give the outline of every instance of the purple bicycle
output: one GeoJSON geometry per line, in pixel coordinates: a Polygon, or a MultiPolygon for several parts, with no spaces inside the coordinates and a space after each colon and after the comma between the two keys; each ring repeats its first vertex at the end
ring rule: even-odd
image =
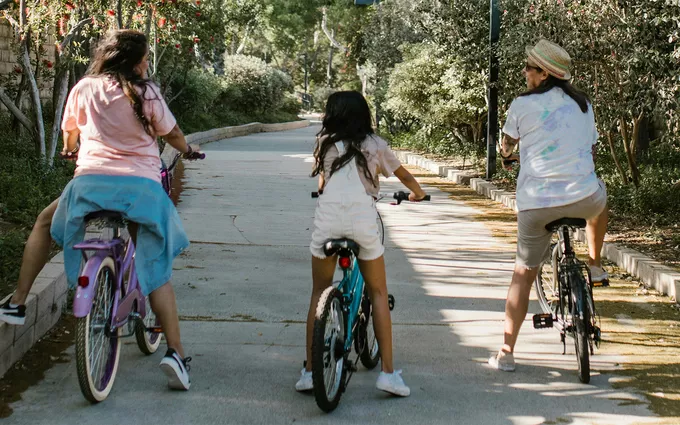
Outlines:
{"type": "MultiPolygon", "coordinates": [[[[120,213],[111,211],[96,211],[85,217],[86,223],[113,230],[113,236],[109,239],[91,239],[75,245],[75,249],[81,250],[85,264],[79,276],[73,306],[73,314],[77,318],[75,347],[77,372],[80,388],[86,399],[95,404],[106,399],[113,386],[120,358],[121,338],[135,335],[139,349],[146,355],[154,354],[160,345],[162,329],[159,322],[151,310],[148,298],[142,295],[135,271],[135,248],[131,238],[123,239],[120,231],[126,227],[125,221],[120,213]]],[[[171,192],[171,173],[182,155],[178,153],[169,167],[162,166],[161,173],[163,187],[169,196],[171,192]]],[[[203,159],[205,155],[196,151],[185,159],[203,159]]]]}

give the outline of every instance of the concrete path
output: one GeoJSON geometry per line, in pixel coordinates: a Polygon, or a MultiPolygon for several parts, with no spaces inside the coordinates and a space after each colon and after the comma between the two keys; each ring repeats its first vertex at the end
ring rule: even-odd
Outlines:
{"type": "MultiPolygon", "coordinates": [[[[377,371],[360,370],[353,378],[337,410],[328,416],[317,408],[313,396],[296,393],[293,387],[303,362],[304,325],[311,283],[308,245],[315,203],[308,195],[317,185],[309,176],[312,146],[318,126],[282,133],[265,133],[221,141],[203,147],[208,159],[187,165],[179,210],[193,245],[176,261],[174,282],[179,302],[185,348],[193,356],[192,387],[189,393],[167,392],[164,378],[156,366],[163,353],[144,358],[132,340],[126,341],[116,384],[107,402],[90,406],[79,393],[74,362],[55,366],[41,384],[25,392],[21,401],[13,404],[14,414],[4,424],[300,424],[614,424],[651,423],[655,421],[638,395],[611,389],[618,376],[605,373],[618,367],[619,357],[594,356],[593,366],[604,373],[594,375],[590,385],[579,384],[572,341],[564,357],[556,330],[534,331],[527,321],[517,346],[518,372],[501,373],[487,368],[486,359],[501,343],[504,302],[513,261],[513,246],[492,236],[485,224],[472,221],[477,211],[431,187],[432,203],[379,206],[387,228],[386,256],[389,291],[397,297],[394,319],[395,363],[412,389],[410,398],[394,399],[374,389],[377,371]]],[[[402,188],[394,178],[383,184],[385,191],[402,188]]],[[[539,311],[534,301],[530,312],[539,311]]]]}

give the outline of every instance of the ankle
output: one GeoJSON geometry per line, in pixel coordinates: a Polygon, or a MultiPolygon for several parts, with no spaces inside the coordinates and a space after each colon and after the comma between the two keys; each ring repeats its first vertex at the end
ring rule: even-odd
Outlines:
{"type": "Polygon", "coordinates": [[[513,348],[507,345],[504,345],[499,352],[499,354],[507,355],[508,354],[513,354],[514,350],[513,348]]]}
{"type": "Polygon", "coordinates": [[[394,369],[392,368],[387,368],[383,367],[382,370],[383,373],[390,374],[394,373],[394,369]]]}

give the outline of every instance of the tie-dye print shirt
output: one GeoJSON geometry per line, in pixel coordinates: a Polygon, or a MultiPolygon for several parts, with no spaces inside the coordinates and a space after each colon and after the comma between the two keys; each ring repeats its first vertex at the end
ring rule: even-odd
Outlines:
{"type": "Polygon", "coordinates": [[[517,184],[516,198],[518,211],[554,207],[572,204],[588,197],[598,190],[598,180],[595,173],[591,147],[596,143],[598,138],[592,106],[590,104],[587,113],[583,113],[576,102],[559,88],[553,88],[550,92],[519,97],[514,100],[509,109],[503,132],[515,139],[519,139],[521,166],[517,184]]]}

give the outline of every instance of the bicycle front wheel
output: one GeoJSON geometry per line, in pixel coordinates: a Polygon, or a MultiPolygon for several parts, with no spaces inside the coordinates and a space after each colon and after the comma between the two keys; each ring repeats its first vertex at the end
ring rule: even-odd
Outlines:
{"type": "Polygon", "coordinates": [[[579,380],[584,383],[589,383],[590,379],[590,348],[589,335],[590,313],[585,295],[585,288],[586,282],[584,277],[578,272],[573,272],[570,283],[573,296],[572,315],[572,320],[574,332],[574,337],[579,373],[579,380]]]}
{"type": "Polygon", "coordinates": [[[114,304],[116,287],[114,272],[115,268],[113,258],[107,257],[102,262],[97,272],[95,282],[90,283],[97,285],[93,298],[90,313],[85,317],[77,319],[75,347],[76,355],[76,365],[80,389],[86,399],[92,403],[97,403],[106,399],[113,386],[119,362],[121,345],[119,339],[121,328],[116,329],[115,334],[111,335],[108,329],[111,323],[111,314],[114,304]]]}
{"type": "Polygon", "coordinates": [[[534,284],[538,300],[542,310],[546,314],[556,314],[561,299],[560,294],[558,266],[559,247],[556,243],[551,250],[551,255],[549,260],[542,263],[539,272],[536,277],[534,284]]]}
{"type": "Polygon", "coordinates": [[[381,216],[379,212],[376,209],[377,215],[377,219],[376,219],[379,235],[380,240],[382,245],[384,245],[385,238],[384,229],[384,224],[381,216]]]}
{"type": "Polygon", "coordinates": [[[152,310],[150,304],[148,295],[145,299],[146,311],[146,315],[144,319],[136,322],[135,327],[135,334],[137,343],[140,350],[146,355],[150,355],[156,352],[160,345],[161,341],[161,334],[159,333],[147,331],[147,328],[160,327],[160,322],[152,310]]]}
{"type": "Polygon", "coordinates": [[[360,339],[359,348],[360,360],[363,366],[370,370],[376,367],[380,360],[380,352],[379,347],[375,333],[372,315],[372,306],[366,290],[364,287],[364,291],[362,305],[362,317],[361,322],[359,325],[360,339]]]}
{"type": "Polygon", "coordinates": [[[346,371],[345,366],[345,351],[344,347],[346,335],[345,322],[342,306],[342,295],[340,291],[331,286],[322,293],[317,307],[313,332],[312,349],[312,368],[313,390],[317,404],[324,412],[330,412],[337,407],[344,388],[344,383],[346,371]]]}

